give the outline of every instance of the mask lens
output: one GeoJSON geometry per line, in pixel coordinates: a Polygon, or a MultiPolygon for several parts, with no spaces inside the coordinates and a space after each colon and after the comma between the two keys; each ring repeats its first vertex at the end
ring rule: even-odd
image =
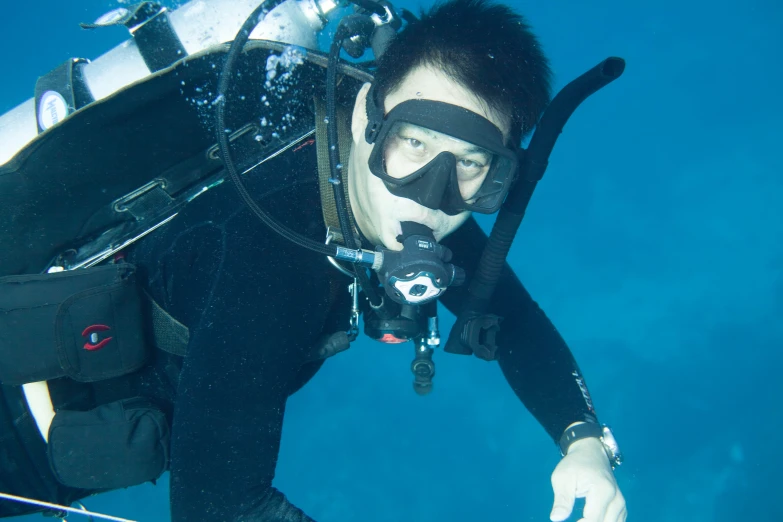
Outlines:
{"type": "Polygon", "coordinates": [[[384,118],[383,125],[378,129],[378,123],[374,124],[374,141],[369,141],[375,145],[370,155],[369,166],[372,173],[384,181],[389,191],[398,196],[410,199],[432,209],[439,209],[452,216],[465,211],[492,213],[498,210],[510,188],[517,166],[516,150],[506,145],[499,129],[490,121],[461,107],[429,100],[408,100],[394,107],[384,118]]]}
{"type": "Polygon", "coordinates": [[[463,199],[467,204],[479,206],[479,211],[481,207],[491,208],[501,203],[510,185],[515,168],[515,166],[509,158],[502,156],[497,156],[493,158],[493,163],[487,175],[483,179],[481,184],[476,191],[468,195],[462,192],[463,199]]]}
{"type": "Polygon", "coordinates": [[[425,167],[441,153],[446,152],[453,154],[456,162],[454,177],[459,186],[461,195],[466,201],[475,197],[480,191],[483,183],[491,169],[495,155],[487,150],[467,142],[437,131],[406,122],[396,122],[387,136],[383,145],[384,170],[391,183],[402,184],[410,183],[427,172],[425,167]]]}

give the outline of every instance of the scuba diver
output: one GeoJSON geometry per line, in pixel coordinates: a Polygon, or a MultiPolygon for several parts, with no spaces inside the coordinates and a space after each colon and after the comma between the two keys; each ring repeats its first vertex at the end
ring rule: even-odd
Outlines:
{"type": "MultiPolygon", "coordinates": [[[[576,498],[585,498],[584,522],[626,521],[626,504],[612,472],[623,460],[610,428],[600,423],[581,372],[565,342],[504,260],[556,138],[569,115],[583,99],[623,73],[621,59],[609,59],[552,100],[549,63],[525,20],[506,6],[482,0],[448,0],[417,17],[383,2],[362,1],[340,24],[329,56],[299,46],[249,38],[260,22],[281,13],[264,4],[252,12],[232,43],[194,52],[162,9],[148,1],[94,23],[130,26],[149,73],[132,83],[99,93],[84,62],[72,60],[36,86],[37,135],[18,145],[0,169],[0,205],[10,217],[2,234],[0,293],[0,413],[2,425],[0,493],[66,506],[97,493],[152,481],[170,471],[171,520],[312,521],[273,486],[287,399],[312,378],[328,358],[348,348],[364,317],[364,333],[381,343],[414,343],[414,390],[423,396],[432,391],[432,353],[440,344],[435,303],[439,301],[458,318],[444,350],[497,361],[509,385],[554,442],[563,457],[551,476],[555,497],[550,519],[563,522],[571,515],[576,498]],[[499,213],[489,238],[471,215],[499,213]],[[44,192],[35,180],[52,178],[60,168],[75,172],[44,192]],[[371,46],[375,61],[352,63],[338,59],[343,50],[357,59],[371,46]],[[536,129],[527,150],[519,145],[536,129]]],[[[0,499],[0,517],[44,510],[64,517],[56,508],[0,499]]],[[[324,22],[332,6],[315,2],[317,21],[324,22]]]]}

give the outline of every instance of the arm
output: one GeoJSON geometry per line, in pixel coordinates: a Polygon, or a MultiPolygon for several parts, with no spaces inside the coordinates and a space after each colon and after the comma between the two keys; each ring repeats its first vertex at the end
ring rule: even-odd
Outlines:
{"type": "Polygon", "coordinates": [[[260,233],[246,212],[242,217],[251,223],[244,232],[236,219],[204,225],[186,232],[165,258],[162,281],[172,312],[190,325],[190,342],[180,377],[172,431],[171,476],[172,521],[212,520],[233,521],[305,522],[313,520],[290,503],[272,485],[277,460],[286,401],[303,363],[305,351],[312,343],[311,337],[320,324],[317,306],[302,307],[301,298],[318,299],[321,283],[303,268],[286,255],[270,256],[267,249],[284,254],[290,247],[272,236],[249,241],[251,233],[260,233]]]}
{"type": "MultiPolygon", "coordinates": [[[[510,267],[506,264],[492,300],[489,312],[504,317],[497,340],[498,347],[497,358],[502,371],[515,393],[553,439],[557,441],[570,424],[580,421],[596,421],[595,414],[578,367],[568,347],[553,325],[525,289],[510,267]]],[[[455,254],[452,262],[466,270],[469,281],[478,264],[487,237],[472,217],[458,230],[442,242],[455,254]]],[[[462,302],[466,298],[468,285],[450,289],[443,295],[442,302],[453,313],[458,313],[462,302]]]]}

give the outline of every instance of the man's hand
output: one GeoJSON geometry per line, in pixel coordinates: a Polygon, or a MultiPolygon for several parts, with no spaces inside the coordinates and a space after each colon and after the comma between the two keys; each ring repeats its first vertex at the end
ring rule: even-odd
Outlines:
{"type": "Polygon", "coordinates": [[[625,522],[627,517],[626,502],[618,487],[606,453],[600,440],[596,438],[586,438],[575,442],[569,447],[568,452],[555,469],[551,479],[555,497],[554,506],[549,518],[554,522],[562,522],[571,515],[576,498],[586,498],[583,516],[578,522],[625,522]]]}

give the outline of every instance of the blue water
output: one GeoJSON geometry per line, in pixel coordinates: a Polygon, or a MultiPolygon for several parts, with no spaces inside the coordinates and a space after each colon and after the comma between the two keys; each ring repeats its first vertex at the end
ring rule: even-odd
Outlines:
{"type": "MultiPolygon", "coordinates": [[[[559,87],[610,55],[625,57],[628,66],[623,77],[584,104],[565,128],[511,253],[512,265],[572,348],[586,376],[601,419],[612,425],[627,457],[617,477],[628,504],[629,520],[637,522],[688,522],[783,521],[783,508],[779,502],[783,387],[779,374],[783,365],[783,160],[781,153],[783,6],[770,0],[665,0],[649,2],[563,0],[558,2],[515,2],[537,31],[551,59],[559,87]]],[[[411,347],[387,347],[363,341],[326,364],[322,372],[289,402],[276,483],[290,499],[319,521],[546,521],[553,502],[549,477],[559,458],[555,447],[509,389],[496,364],[439,353],[435,393],[422,399],[410,389],[411,347]]],[[[118,4],[105,1],[13,2],[0,22],[2,69],[0,114],[31,96],[36,78],[71,56],[95,57],[126,38],[125,30],[81,31],[76,23],[91,20],[118,4]]],[[[138,520],[167,521],[167,482],[165,478],[156,486],[147,485],[87,500],[88,508],[138,520]]],[[[447,332],[453,319],[442,313],[442,331],[447,332]]]]}

